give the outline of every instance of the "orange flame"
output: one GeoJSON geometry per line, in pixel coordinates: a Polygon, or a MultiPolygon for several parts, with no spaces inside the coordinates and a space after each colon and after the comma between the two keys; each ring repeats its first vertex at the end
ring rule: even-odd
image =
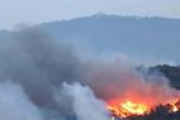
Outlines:
{"type": "Polygon", "coordinates": [[[123,102],[120,104],[109,103],[108,108],[111,112],[112,110],[113,115],[125,118],[126,117],[133,115],[141,115],[148,112],[150,109],[145,105],[137,103],[134,103],[130,101],[127,101],[123,102]]]}
{"type": "MultiPolygon", "coordinates": [[[[117,101],[113,101],[109,102],[107,107],[109,111],[111,111],[113,115],[114,116],[124,118],[126,118],[133,115],[142,115],[150,113],[150,112],[153,108],[147,105],[141,103],[137,103],[127,100],[128,101],[120,102],[118,103],[117,101]]],[[[171,101],[170,103],[171,109],[170,107],[170,112],[178,112],[176,111],[180,110],[180,103],[177,104],[177,102],[171,101]]]]}
{"type": "Polygon", "coordinates": [[[130,113],[135,114],[141,115],[142,114],[148,110],[146,106],[144,105],[134,103],[130,101],[126,101],[125,103],[121,104],[121,106],[122,108],[130,113]]]}
{"type": "Polygon", "coordinates": [[[174,101],[170,103],[171,107],[170,112],[176,112],[180,109],[180,105],[179,107],[180,103],[179,104],[180,101],[176,102],[178,101],[174,101]]]}
{"type": "Polygon", "coordinates": [[[174,105],[172,105],[172,112],[177,112],[178,111],[178,107],[174,105]]]}

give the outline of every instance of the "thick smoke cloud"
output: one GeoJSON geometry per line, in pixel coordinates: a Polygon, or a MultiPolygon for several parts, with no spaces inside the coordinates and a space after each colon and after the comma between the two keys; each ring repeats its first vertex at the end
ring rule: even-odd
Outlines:
{"type": "Polygon", "coordinates": [[[105,120],[109,119],[109,113],[107,112],[105,102],[114,99],[119,99],[124,100],[133,96],[135,101],[142,96],[147,99],[152,101],[152,105],[154,105],[154,100],[158,100],[156,103],[164,102],[164,97],[167,100],[178,96],[179,92],[170,87],[167,79],[161,75],[155,75],[143,74],[139,72],[132,65],[127,65],[128,63],[120,61],[123,59],[117,60],[108,59],[110,60],[99,60],[99,57],[90,60],[83,56],[85,55],[74,51],[74,47],[77,48],[81,45],[72,46],[69,44],[62,44],[59,40],[55,40],[42,31],[33,28],[29,28],[14,32],[5,39],[0,39],[0,103],[3,107],[0,108],[3,118],[1,120],[8,120],[13,119],[6,114],[10,112],[15,120],[21,120],[23,112],[26,117],[24,120],[65,120],[89,120],[89,118],[96,120],[105,120]],[[5,98],[8,102],[3,102],[5,98]]]}
{"type": "Polygon", "coordinates": [[[40,31],[36,29],[27,29],[16,32],[13,32],[8,39],[2,39],[0,42],[0,58],[1,56],[0,63],[0,80],[5,81],[12,81],[22,86],[29,97],[36,105],[40,107],[54,110],[59,112],[65,114],[64,110],[58,107],[53,97],[53,94],[57,87],[59,87],[63,81],[70,83],[71,81],[75,81],[80,79],[80,74],[79,62],[76,57],[72,50],[69,46],[61,45],[57,42],[53,40],[47,35],[40,31]]]}
{"type": "MultiPolygon", "coordinates": [[[[1,58],[0,63],[1,66],[0,71],[0,82],[9,81],[17,84],[24,89],[19,91],[23,92],[24,95],[18,96],[18,92],[16,97],[23,100],[24,96],[28,96],[27,101],[31,101],[34,106],[41,111],[41,114],[37,112],[36,114],[44,117],[43,119],[51,120],[51,119],[55,120],[59,120],[80,119],[80,118],[74,108],[74,100],[67,96],[70,94],[63,91],[57,92],[62,85],[63,82],[69,83],[79,81],[83,81],[82,79],[83,73],[82,64],[71,46],[59,44],[59,42],[52,39],[47,35],[40,31],[36,29],[24,29],[17,32],[13,32],[11,37],[10,35],[8,39],[2,39],[0,46],[0,54],[1,58]],[[59,96],[58,103],[56,96],[59,96]]],[[[95,100],[96,98],[92,95],[94,102],[92,103],[101,104],[101,102],[96,102],[95,100]]],[[[95,114],[94,116],[98,118],[97,113],[93,112],[91,115],[95,114]]],[[[29,111],[27,105],[22,106],[28,109],[24,111],[29,111]]],[[[15,119],[19,120],[21,116],[15,119]]],[[[12,98],[12,104],[14,103],[12,98]]],[[[14,106],[15,108],[20,106],[14,106]]],[[[35,118],[31,118],[35,120],[35,118]]]]}

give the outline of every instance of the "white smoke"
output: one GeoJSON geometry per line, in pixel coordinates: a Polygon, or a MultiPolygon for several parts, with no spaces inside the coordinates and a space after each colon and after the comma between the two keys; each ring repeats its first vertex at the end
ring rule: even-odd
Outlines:
{"type": "Polygon", "coordinates": [[[40,110],[34,105],[31,102],[23,91],[23,88],[22,90],[21,86],[8,82],[0,82],[0,120],[43,120],[40,110]]]}
{"type": "Polygon", "coordinates": [[[86,86],[83,86],[78,83],[75,83],[71,85],[69,84],[63,83],[62,88],[66,93],[68,95],[73,98],[72,99],[73,109],[77,118],[77,120],[109,120],[110,118],[109,114],[110,115],[105,107],[106,106],[104,102],[96,98],[94,94],[90,88],[86,86]]]}

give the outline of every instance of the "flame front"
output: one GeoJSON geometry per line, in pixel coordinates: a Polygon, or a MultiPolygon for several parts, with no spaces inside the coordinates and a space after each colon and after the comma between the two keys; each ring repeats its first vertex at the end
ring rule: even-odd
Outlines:
{"type": "MultiPolygon", "coordinates": [[[[112,112],[113,116],[124,118],[126,118],[133,115],[142,115],[150,113],[151,110],[153,110],[153,108],[148,106],[149,105],[141,104],[143,103],[138,103],[127,100],[127,101],[117,103],[119,102],[115,101],[112,101],[108,103],[108,110],[112,112]]],[[[177,101],[175,102],[170,101],[172,102],[168,103],[170,106],[169,112],[178,112],[176,111],[180,110],[180,100],[178,103],[177,101]]],[[[154,107],[156,107],[155,105],[154,107]]]]}
{"type": "Polygon", "coordinates": [[[138,103],[134,103],[130,101],[126,101],[119,104],[116,104],[112,102],[113,103],[109,103],[108,108],[115,116],[123,117],[123,118],[133,115],[141,115],[148,112],[150,109],[145,105],[138,103]]]}

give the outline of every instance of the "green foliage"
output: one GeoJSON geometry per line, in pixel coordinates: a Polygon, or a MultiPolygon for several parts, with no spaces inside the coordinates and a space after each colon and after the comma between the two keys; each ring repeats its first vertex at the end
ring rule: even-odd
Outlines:
{"type": "Polygon", "coordinates": [[[167,77],[170,81],[170,85],[175,88],[178,89],[180,89],[180,67],[178,66],[171,66],[164,64],[165,65],[161,65],[153,67],[150,68],[151,71],[159,71],[160,72],[167,77]]]}

